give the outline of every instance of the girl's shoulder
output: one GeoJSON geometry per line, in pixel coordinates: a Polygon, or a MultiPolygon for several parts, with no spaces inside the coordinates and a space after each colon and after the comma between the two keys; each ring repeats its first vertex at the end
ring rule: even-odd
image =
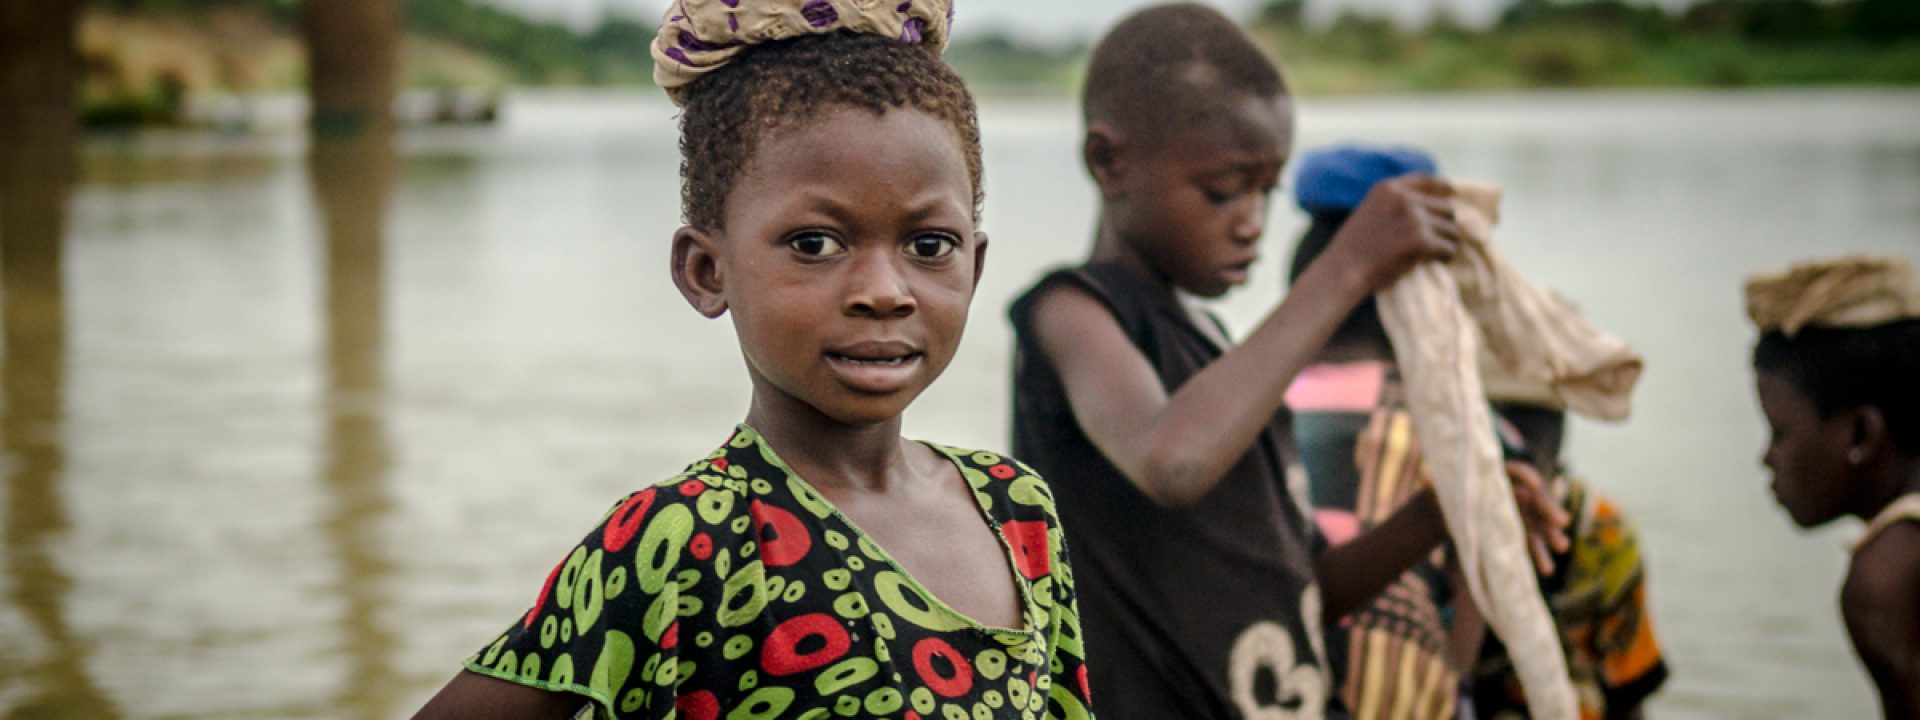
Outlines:
{"type": "Polygon", "coordinates": [[[1058,525],[1056,506],[1051,489],[1039,473],[1027,464],[1011,456],[990,451],[948,446],[922,441],[928,446],[948,456],[958,468],[988,514],[998,522],[1046,519],[1050,525],[1058,525]]]}

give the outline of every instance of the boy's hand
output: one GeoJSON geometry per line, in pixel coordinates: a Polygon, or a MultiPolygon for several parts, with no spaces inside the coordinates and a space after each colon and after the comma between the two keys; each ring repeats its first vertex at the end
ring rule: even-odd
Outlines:
{"type": "Polygon", "coordinates": [[[1364,287],[1371,293],[1382,289],[1422,261],[1451,259],[1462,233],[1454,218],[1452,204],[1453,189],[1449,184],[1431,175],[1408,175],[1377,183],[1348,219],[1330,245],[1352,265],[1346,266],[1362,274],[1364,287]]]}
{"type": "Polygon", "coordinates": [[[1538,572],[1544,576],[1554,571],[1553,553],[1566,552],[1571,543],[1565,531],[1571,519],[1549,493],[1539,473],[1530,464],[1509,460],[1504,466],[1512,487],[1514,498],[1527,533],[1528,546],[1538,572]]]}

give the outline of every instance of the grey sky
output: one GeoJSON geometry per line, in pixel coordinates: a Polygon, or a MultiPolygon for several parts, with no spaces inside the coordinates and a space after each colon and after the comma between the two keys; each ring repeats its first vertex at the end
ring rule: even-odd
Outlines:
{"type": "MultiPolygon", "coordinates": [[[[1091,39],[1110,24],[1134,9],[1152,4],[1158,0],[957,0],[956,33],[963,35],[988,29],[1008,29],[1020,36],[1038,40],[1091,39]]],[[[1407,22],[1419,22],[1444,8],[1465,23],[1487,23],[1508,0],[1307,0],[1310,17],[1327,18],[1346,8],[1390,15],[1407,22]]],[[[667,0],[485,0],[492,3],[542,17],[560,19],[583,27],[592,25],[604,12],[623,12],[657,20],[667,0]]],[[[1246,17],[1262,4],[1261,0],[1203,0],[1233,17],[1246,17]]]]}

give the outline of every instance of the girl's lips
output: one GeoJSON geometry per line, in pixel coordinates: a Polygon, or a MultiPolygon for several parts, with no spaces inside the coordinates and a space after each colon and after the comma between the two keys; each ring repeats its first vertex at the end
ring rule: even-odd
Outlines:
{"type": "Polygon", "coordinates": [[[923,360],[923,354],[915,350],[901,354],[888,356],[870,355],[853,355],[831,352],[825,355],[829,367],[843,385],[860,392],[878,394],[897,392],[910,386],[923,360]]]}

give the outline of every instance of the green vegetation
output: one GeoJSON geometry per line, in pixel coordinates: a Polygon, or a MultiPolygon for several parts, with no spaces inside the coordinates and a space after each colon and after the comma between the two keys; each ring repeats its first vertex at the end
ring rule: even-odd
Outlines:
{"type": "MultiPolygon", "coordinates": [[[[1307,94],[1568,88],[1736,87],[1831,85],[1920,86],[1920,0],[1702,0],[1678,15],[1636,0],[1516,0],[1490,28],[1466,28],[1442,18],[1423,28],[1407,28],[1378,17],[1346,14],[1321,27],[1304,22],[1305,0],[1269,0],[1248,23],[1251,33],[1283,59],[1294,87],[1307,94]]],[[[87,0],[80,33],[86,73],[82,96],[91,125],[165,122],[186,98],[210,94],[296,91],[305,80],[305,56],[299,36],[300,3],[327,0],[87,0]]],[[[650,82],[652,25],[632,18],[609,18],[589,32],[526,18],[476,0],[405,0],[401,82],[403,88],[490,92],[512,85],[636,85],[650,82]]],[[[1024,43],[1005,31],[965,34],[948,51],[948,59],[982,91],[1070,94],[1084,65],[1086,47],[1024,43]]]]}
{"type": "Polygon", "coordinates": [[[1301,21],[1301,0],[1269,2],[1251,25],[1253,33],[1284,59],[1293,83],[1307,93],[1564,88],[1738,87],[1828,85],[1920,85],[1920,2],[1909,0],[1848,0],[1829,4],[1812,0],[1706,0],[1676,16],[1656,7],[1613,0],[1574,2],[1517,0],[1490,29],[1467,29],[1443,20],[1417,30],[1402,29],[1387,20],[1347,15],[1324,28],[1308,29],[1301,21]]]}

